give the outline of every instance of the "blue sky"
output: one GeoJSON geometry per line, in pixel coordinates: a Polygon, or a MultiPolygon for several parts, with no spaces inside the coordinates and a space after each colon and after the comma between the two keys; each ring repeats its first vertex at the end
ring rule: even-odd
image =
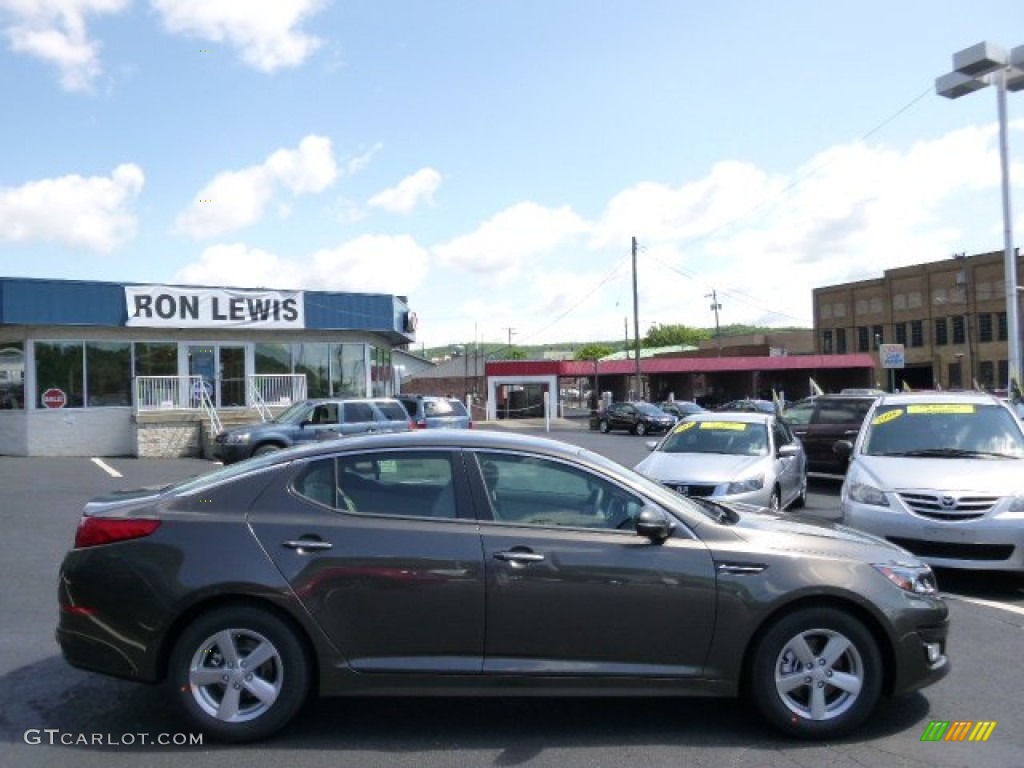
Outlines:
{"type": "MultiPolygon", "coordinates": [[[[679,0],[510,2],[363,0],[0,0],[0,84],[6,103],[0,127],[0,275],[376,292],[407,295],[420,320],[418,339],[427,346],[483,341],[524,343],[621,338],[633,326],[630,238],[637,237],[641,334],[653,323],[714,324],[706,294],[718,292],[722,322],[810,326],[813,287],[880,275],[887,268],[1003,248],[996,100],[993,88],[951,102],[934,94],[934,79],[950,70],[952,53],[986,39],[1009,48],[1024,44],[1024,4],[1020,0],[867,2],[723,0],[711,4],[679,0]]],[[[1024,94],[1008,96],[1015,230],[1024,230],[1024,94]]]]}

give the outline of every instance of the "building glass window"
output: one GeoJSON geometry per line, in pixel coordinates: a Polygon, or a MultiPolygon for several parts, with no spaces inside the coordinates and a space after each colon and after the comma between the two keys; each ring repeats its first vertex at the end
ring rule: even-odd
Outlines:
{"type": "Polygon", "coordinates": [[[870,301],[870,310],[872,314],[880,314],[882,311],[882,297],[872,297],[870,301]]]}
{"type": "Polygon", "coordinates": [[[332,349],[332,363],[331,370],[333,395],[338,396],[366,396],[365,372],[366,368],[365,359],[367,347],[363,344],[333,344],[332,349]]]}
{"type": "Polygon", "coordinates": [[[254,373],[267,375],[276,374],[288,374],[292,373],[291,362],[291,345],[286,343],[255,343],[254,348],[254,373]]]}
{"type": "Polygon", "coordinates": [[[894,323],[894,333],[895,343],[906,345],[907,342],[906,323],[894,323]]]}
{"type": "Polygon", "coordinates": [[[831,330],[827,330],[823,331],[822,342],[822,346],[823,354],[833,354],[832,332],[831,330]]]}
{"type": "Polygon", "coordinates": [[[964,344],[966,340],[965,325],[965,319],[963,315],[952,316],[952,330],[953,344],[964,344]]]}
{"type": "Polygon", "coordinates": [[[993,339],[992,315],[989,313],[982,313],[977,316],[977,333],[979,342],[991,342],[993,339]]]}
{"type": "Polygon", "coordinates": [[[1008,360],[998,360],[998,375],[997,388],[1002,388],[1008,384],[1009,377],[1008,360]]]}
{"type": "Polygon", "coordinates": [[[948,344],[948,337],[947,318],[943,317],[937,317],[934,322],[934,342],[935,346],[944,346],[948,344]]]}
{"type": "Polygon", "coordinates": [[[24,409],[24,343],[19,341],[0,342],[0,410],[19,410],[24,409]]]}
{"type": "Polygon", "coordinates": [[[872,341],[873,349],[878,350],[880,344],[884,342],[883,325],[874,325],[872,328],[872,341]]]}
{"type": "Polygon", "coordinates": [[[36,390],[35,404],[37,408],[45,408],[42,395],[49,390],[60,390],[64,396],[64,407],[82,407],[84,402],[84,346],[82,342],[51,341],[53,342],[35,342],[34,347],[35,356],[36,390]]]}
{"type": "Polygon", "coordinates": [[[165,343],[137,342],[134,345],[134,370],[135,376],[176,376],[178,372],[178,349],[176,343],[165,343]]]}
{"type": "Polygon", "coordinates": [[[1007,320],[1007,316],[1006,312],[1001,312],[997,314],[997,339],[1000,341],[1005,341],[1008,339],[1007,320]]]}
{"type": "Polygon", "coordinates": [[[895,294],[893,297],[893,309],[901,311],[906,309],[906,294],[895,294]]]}
{"type": "Polygon", "coordinates": [[[911,335],[910,336],[910,347],[924,347],[923,328],[923,321],[919,320],[913,320],[910,324],[911,335]]]}
{"type": "Polygon", "coordinates": [[[857,330],[858,339],[857,344],[859,352],[866,352],[870,350],[869,334],[869,330],[867,326],[859,326],[857,330]]]}
{"type": "Polygon", "coordinates": [[[389,396],[393,391],[391,371],[391,356],[390,349],[380,348],[370,348],[372,362],[371,373],[371,381],[372,395],[376,397],[389,396]]]}
{"type": "Polygon", "coordinates": [[[86,393],[88,405],[92,407],[109,406],[128,406],[132,405],[131,384],[131,346],[129,342],[104,342],[86,342],[86,393]]]}
{"type": "Polygon", "coordinates": [[[995,388],[995,371],[993,361],[983,361],[979,363],[979,371],[980,383],[985,390],[990,390],[995,388]]]}
{"type": "Polygon", "coordinates": [[[836,354],[845,354],[847,351],[846,329],[841,328],[836,330],[836,354]]]}
{"type": "Polygon", "coordinates": [[[330,397],[330,380],[329,375],[330,365],[330,345],[326,343],[299,343],[294,346],[294,373],[299,374],[305,374],[307,383],[307,396],[311,398],[330,397]]]}

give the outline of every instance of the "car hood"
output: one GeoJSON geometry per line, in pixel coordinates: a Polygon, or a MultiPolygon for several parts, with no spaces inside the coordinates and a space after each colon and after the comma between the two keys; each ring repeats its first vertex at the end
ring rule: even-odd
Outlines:
{"type": "Polygon", "coordinates": [[[909,564],[920,564],[920,560],[915,556],[879,537],[833,522],[791,513],[771,513],[768,509],[730,505],[739,513],[739,520],[731,527],[738,537],[759,548],[764,547],[780,552],[818,556],[839,557],[863,561],[884,563],[897,561],[909,564]]]}
{"type": "Polygon", "coordinates": [[[869,475],[883,491],[907,489],[936,489],[966,491],[975,491],[989,495],[1010,495],[1024,490],[1024,460],[945,458],[898,457],[856,456],[855,464],[859,470],[869,475]]]}
{"type": "Polygon", "coordinates": [[[699,453],[667,453],[655,451],[635,466],[635,470],[649,477],[661,481],[684,480],[690,482],[699,482],[718,483],[742,479],[756,471],[758,466],[764,462],[766,457],[729,454],[699,453]]]}

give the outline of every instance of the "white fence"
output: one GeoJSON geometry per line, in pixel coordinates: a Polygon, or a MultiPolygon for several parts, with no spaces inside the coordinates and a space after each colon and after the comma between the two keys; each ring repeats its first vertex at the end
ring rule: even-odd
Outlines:
{"type": "MultiPolygon", "coordinates": [[[[201,410],[204,391],[216,404],[216,382],[212,383],[199,376],[140,376],[135,378],[135,406],[138,411],[167,410],[201,410]]],[[[307,388],[305,374],[258,374],[247,377],[247,407],[259,407],[260,401],[267,406],[284,406],[306,399],[307,388]]]]}

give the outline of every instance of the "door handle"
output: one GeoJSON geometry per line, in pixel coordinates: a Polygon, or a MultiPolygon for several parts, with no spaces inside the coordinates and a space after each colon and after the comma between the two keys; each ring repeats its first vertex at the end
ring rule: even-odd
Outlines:
{"type": "Polygon", "coordinates": [[[545,559],[543,555],[531,552],[514,550],[512,551],[500,551],[493,554],[493,558],[504,562],[508,562],[514,566],[523,566],[532,563],[541,562],[545,559]]]}
{"type": "Polygon", "coordinates": [[[301,554],[317,551],[323,551],[331,549],[333,545],[329,542],[318,539],[301,539],[297,540],[287,540],[281,543],[284,547],[295,550],[301,554]]]}

